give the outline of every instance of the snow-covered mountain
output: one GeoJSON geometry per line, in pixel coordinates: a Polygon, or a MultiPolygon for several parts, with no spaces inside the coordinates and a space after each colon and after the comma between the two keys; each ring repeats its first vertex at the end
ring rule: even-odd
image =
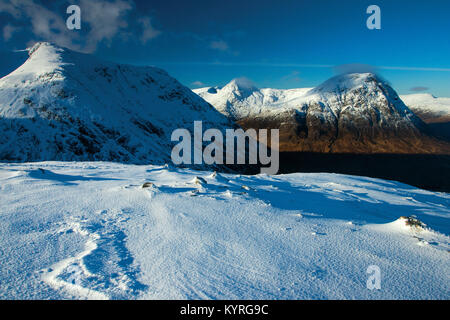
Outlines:
{"type": "Polygon", "coordinates": [[[280,128],[280,150],[285,151],[339,152],[386,153],[450,153],[450,147],[447,143],[438,140],[428,134],[426,124],[409,109],[386,81],[371,73],[355,73],[340,75],[332,78],[315,88],[282,90],[270,89],[258,89],[253,86],[246,86],[235,80],[223,87],[201,88],[194,91],[224,114],[246,128],[280,128]]]}
{"type": "Polygon", "coordinates": [[[193,131],[193,121],[198,120],[203,121],[203,126],[221,129],[234,126],[231,122],[206,102],[161,69],[150,67],[138,67],[105,62],[93,56],[79,53],[47,43],[38,43],[29,50],[29,57],[23,65],[8,75],[0,79],[0,159],[18,161],[59,160],[101,160],[140,163],[163,163],[169,161],[172,147],[171,134],[175,128],[184,128],[193,131]]]}
{"type": "Polygon", "coordinates": [[[402,95],[401,98],[410,109],[427,123],[433,123],[450,122],[450,98],[440,97],[434,97],[433,95],[426,93],[422,94],[418,94],[402,95]]]}
{"type": "Polygon", "coordinates": [[[294,108],[298,106],[299,102],[311,88],[304,88],[284,90],[267,88],[259,89],[245,79],[235,79],[223,87],[209,87],[192,90],[211,104],[222,113],[235,120],[239,120],[271,112],[273,110],[279,109],[294,108]]]}

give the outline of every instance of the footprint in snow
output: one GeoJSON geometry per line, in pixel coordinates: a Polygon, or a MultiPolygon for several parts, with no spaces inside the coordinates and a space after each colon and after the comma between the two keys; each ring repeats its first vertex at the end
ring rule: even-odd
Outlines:
{"type": "Polygon", "coordinates": [[[111,216],[96,222],[90,222],[79,219],[72,219],[66,223],[66,227],[86,238],[85,249],[76,255],[61,261],[45,269],[41,273],[44,280],[53,287],[64,289],[69,293],[75,294],[79,297],[99,299],[123,299],[138,296],[149,288],[138,280],[140,271],[126,245],[127,236],[117,224],[122,213],[128,210],[124,210],[119,213],[114,211],[107,211],[111,216]]]}
{"type": "Polygon", "coordinates": [[[327,275],[327,271],[323,269],[319,268],[317,269],[312,271],[311,274],[310,274],[312,278],[316,280],[317,279],[321,280],[322,279],[327,275]]]}

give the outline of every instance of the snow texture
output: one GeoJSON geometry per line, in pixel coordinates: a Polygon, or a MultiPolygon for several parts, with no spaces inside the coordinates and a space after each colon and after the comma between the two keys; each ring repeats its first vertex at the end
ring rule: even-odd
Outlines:
{"type": "Polygon", "coordinates": [[[224,174],[167,167],[95,162],[41,162],[43,163],[0,164],[0,299],[318,299],[448,299],[450,290],[449,256],[450,196],[445,193],[430,192],[392,181],[336,174],[302,173],[274,176],[259,175],[255,176],[224,174]],[[366,271],[373,264],[381,269],[381,290],[370,290],[365,286],[369,275],[366,271]],[[426,225],[406,223],[414,216],[426,225]]]}

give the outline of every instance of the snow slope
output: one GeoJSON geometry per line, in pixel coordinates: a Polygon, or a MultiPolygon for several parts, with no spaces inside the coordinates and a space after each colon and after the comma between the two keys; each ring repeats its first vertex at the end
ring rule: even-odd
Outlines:
{"type": "Polygon", "coordinates": [[[401,98],[410,109],[417,114],[424,117],[426,122],[439,122],[439,119],[445,119],[445,121],[450,121],[450,98],[440,97],[435,97],[430,94],[424,93],[426,94],[418,94],[402,95],[401,98]]]}
{"type": "Polygon", "coordinates": [[[267,88],[259,89],[250,84],[246,81],[242,79],[235,79],[222,88],[218,87],[207,87],[192,90],[202,97],[222,113],[236,120],[257,115],[263,114],[272,110],[282,110],[286,108],[296,108],[304,101],[303,97],[312,88],[287,89],[289,90],[267,88]]]}
{"type": "Polygon", "coordinates": [[[0,79],[0,129],[2,133],[0,140],[0,159],[12,161],[73,160],[101,160],[138,163],[163,163],[169,161],[173,144],[170,138],[174,129],[183,128],[193,131],[194,120],[201,120],[205,128],[211,127],[221,129],[233,127],[232,123],[189,89],[160,69],[152,67],[138,67],[105,62],[93,56],[79,53],[47,43],[39,43],[29,50],[30,57],[24,64],[7,76],[0,79]]]}
{"type": "Polygon", "coordinates": [[[41,163],[0,164],[0,299],[143,299],[380,299],[448,299],[450,291],[449,253],[450,215],[450,198],[448,194],[425,191],[400,183],[375,179],[334,174],[294,174],[275,176],[245,176],[186,170],[162,166],[143,166],[101,162],[45,162],[41,163]],[[381,290],[366,289],[367,268],[375,264],[381,269],[381,290]],[[427,227],[410,227],[400,216],[416,215],[427,227]],[[146,181],[148,188],[141,188],[146,181]]]}

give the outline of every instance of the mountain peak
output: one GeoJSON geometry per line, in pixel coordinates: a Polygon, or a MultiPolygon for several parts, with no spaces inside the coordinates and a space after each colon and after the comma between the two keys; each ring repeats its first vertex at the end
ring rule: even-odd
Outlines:
{"type": "Polygon", "coordinates": [[[0,79],[0,129],[4,135],[0,145],[0,159],[19,161],[60,160],[98,160],[143,163],[153,162],[160,163],[167,162],[170,158],[171,132],[177,128],[190,128],[195,120],[202,120],[204,127],[225,128],[232,127],[232,123],[208,104],[161,69],[150,67],[139,67],[103,61],[94,56],[59,47],[47,42],[39,42],[29,49],[29,58],[17,69],[8,75],[0,79]],[[182,113],[183,117],[173,117],[182,113]]]}
{"type": "Polygon", "coordinates": [[[294,89],[284,90],[264,88],[243,97],[239,91],[239,82],[233,81],[227,85],[229,90],[237,90],[224,93],[225,87],[217,94],[211,94],[203,90],[196,90],[200,95],[224,114],[236,121],[244,128],[280,128],[280,150],[289,152],[384,153],[449,153],[449,146],[436,141],[429,135],[425,124],[405,104],[388,82],[373,73],[348,73],[335,76],[313,89],[294,89]]]}
{"type": "Polygon", "coordinates": [[[225,92],[236,93],[241,96],[244,97],[250,96],[252,93],[259,90],[253,83],[252,81],[244,77],[240,77],[242,78],[238,78],[234,79],[227,84],[222,90],[225,92]]]}
{"type": "Polygon", "coordinates": [[[376,74],[372,73],[349,73],[345,74],[338,75],[322,83],[322,84],[311,90],[311,93],[337,93],[351,90],[359,88],[365,86],[372,85],[385,84],[376,74]]]}
{"type": "Polygon", "coordinates": [[[39,50],[43,51],[48,50],[61,50],[63,49],[57,46],[52,43],[48,42],[37,42],[32,46],[26,49],[28,51],[29,55],[30,56],[31,56],[36,52],[39,50]]]}
{"type": "Polygon", "coordinates": [[[63,58],[64,49],[48,42],[39,42],[27,49],[29,57],[21,66],[11,73],[8,77],[13,78],[17,76],[23,77],[28,75],[27,79],[54,72],[61,69],[67,59],[63,58]]]}

